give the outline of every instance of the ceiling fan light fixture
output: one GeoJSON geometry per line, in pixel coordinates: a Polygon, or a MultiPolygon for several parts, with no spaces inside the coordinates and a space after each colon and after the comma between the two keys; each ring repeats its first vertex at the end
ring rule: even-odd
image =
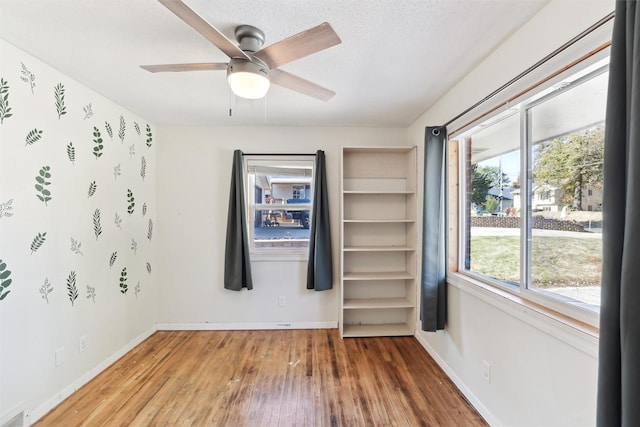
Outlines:
{"type": "Polygon", "coordinates": [[[268,67],[257,60],[250,61],[239,59],[231,59],[227,71],[227,79],[233,93],[237,96],[248,99],[260,99],[264,97],[269,89],[270,85],[269,71],[268,67]]]}

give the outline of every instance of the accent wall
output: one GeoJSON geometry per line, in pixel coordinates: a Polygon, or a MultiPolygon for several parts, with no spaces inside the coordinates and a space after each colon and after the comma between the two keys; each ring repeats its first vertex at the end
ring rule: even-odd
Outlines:
{"type": "Polygon", "coordinates": [[[27,423],[39,417],[102,369],[133,343],[155,331],[156,306],[155,263],[156,217],[155,182],[155,129],[153,125],[0,39],[0,235],[0,423],[24,412],[27,423]]]}

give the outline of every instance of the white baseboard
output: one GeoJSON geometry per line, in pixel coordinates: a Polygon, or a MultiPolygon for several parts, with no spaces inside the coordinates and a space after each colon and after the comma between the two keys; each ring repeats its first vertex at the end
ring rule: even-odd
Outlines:
{"type": "Polygon", "coordinates": [[[65,387],[53,396],[29,413],[25,415],[26,421],[26,425],[30,425],[34,423],[69,396],[91,380],[139,344],[150,336],[158,329],[154,326],[137,337],[86,373],[69,385],[65,387]]]}
{"type": "Polygon", "coordinates": [[[329,321],[325,322],[271,322],[249,323],[159,323],[157,325],[157,330],[166,330],[170,331],[175,330],[267,330],[290,329],[336,329],[338,325],[337,321],[329,321]]]}
{"type": "Polygon", "coordinates": [[[501,426],[501,424],[473,393],[444,360],[439,355],[419,333],[416,333],[415,337],[430,355],[459,389],[471,404],[481,415],[490,426],[497,427],[501,426]]]}

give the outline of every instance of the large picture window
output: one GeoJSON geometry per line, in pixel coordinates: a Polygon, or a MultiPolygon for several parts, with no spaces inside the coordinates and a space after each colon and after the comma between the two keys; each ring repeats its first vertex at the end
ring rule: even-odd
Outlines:
{"type": "Polygon", "coordinates": [[[276,157],[272,156],[263,158],[246,156],[245,160],[246,172],[248,222],[251,252],[258,254],[288,254],[307,254],[308,250],[310,233],[309,229],[312,205],[312,190],[314,170],[314,156],[276,157]]]}
{"type": "Polygon", "coordinates": [[[602,238],[602,178],[605,109],[608,79],[608,59],[588,67],[548,89],[480,124],[460,136],[462,175],[461,197],[464,209],[462,220],[460,270],[495,285],[579,318],[588,318],[599,311],[602,238]]]}

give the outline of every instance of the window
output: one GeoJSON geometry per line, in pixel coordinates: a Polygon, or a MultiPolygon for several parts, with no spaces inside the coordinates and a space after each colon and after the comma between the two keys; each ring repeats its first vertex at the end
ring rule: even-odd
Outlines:
{"type": "Polygon", "coordinates": [[[310,190],[310,184],[306,185],[295,184],[294,186],[293,184],[293,193],[292,198],[295,199],[307,199],[306,195],[310,190]]]}
{"type": "Polygon", "coordinates": [[[482,280],[582,320],[592,321],[594,313],[599,312],[602,238],[601,233],[602,172],[604,143],[604,124],[608,74],[608,60],[604,60],[586,68],[556,85],[476,126],[460,136],[460,161],[463,166],[461,194],[464,210],[461,220],[461,270],[482,280]]]}
{"type": "Polygon", "coordinates": [[[255,254],[307,254],[310,234],[309,229],[312,205],[312,189],[314,170],[314,156],[245,156],[247,196],[248,221],[251,252],[255,254]]]}

